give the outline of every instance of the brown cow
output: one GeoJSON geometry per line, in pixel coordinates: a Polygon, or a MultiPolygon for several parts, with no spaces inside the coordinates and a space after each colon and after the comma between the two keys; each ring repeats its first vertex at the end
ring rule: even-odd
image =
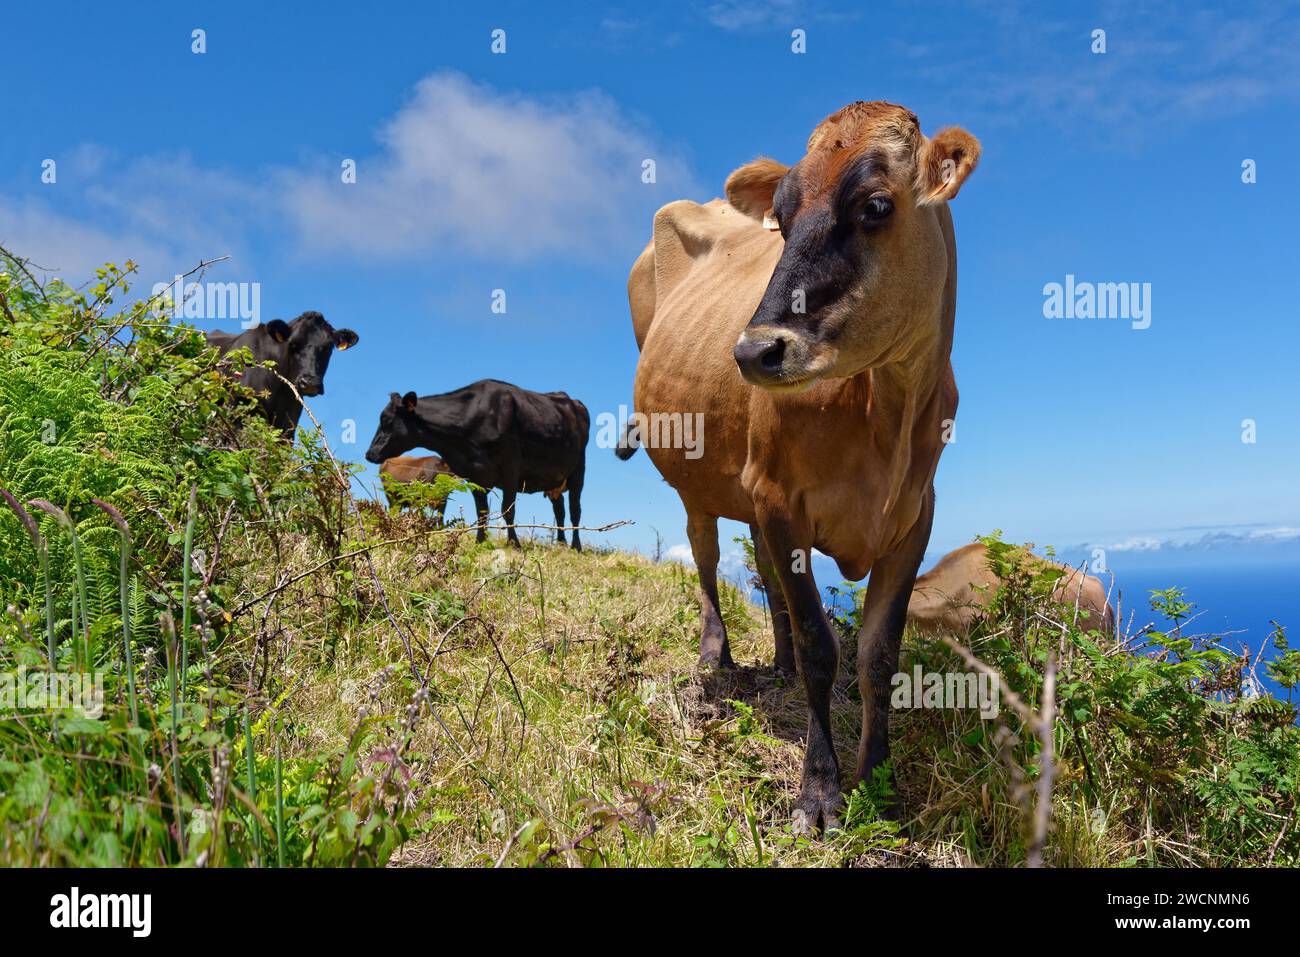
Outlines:
{"type": "Polygon", "coordinates": [[[927,140],[910,110],[882,102],[855,102],[827,118],[811,133],[806,154],[793,168],[762,158],[733,172],[726,184],[727,202],[673,202],[655,214],[652,242],[633,265],[628,291],[635,334],[642,351],[634,387],[638,415],[703,413],[703,449],[671,448],[628,433],[618,454],[625,459],[642,443],[663,476],[681,496],[701,585],[702,663],[732,664],[717,593],[717,519],[723,517],[749,523],[773,612],[777,668],[801,673],[811,711],[795,825],[804,830],[833,823],[841,800],[838,762],[832,740],[828,701],[838,665],[838,643],[824,613],[808,557],[814,547],[833,557],[849,580],[871,574],[857,656],[864,715],[856,773],[866,780],[888,757],[889,694],[912,584],[928,540],[933,512],[933,476],[958,400],[950,363],[956,292],[955,240],[947,204],[976,165],[980,144],[962,129],[948,129],[927,140]]]}
{"type": "MultiPolygon", "coordinates": [[[[967,634],[975,620],[986,610],[1001,581],[989,565],[988,549],[982,543],[973,543],[952,551],[939,560],[933,568],[916,579],[907,610],[908,622],[927,632],[946,632],[962,635],[967,634]]],[[[1115,614],[1107,598],[1107,590],[1100,580],[1077,569],[1030,555],[1030,560],[1036,565],[1049,565],[1061,570],[1062,576],[1054,586],[1052,601],[1071,607],[1078,606],[1078,624],[1085,630],[1094,629],[1108,635],[1114,632],[1115,614]]]]}
{"type": "MultiPolygon", "coordinates": [[[[455,476],[439,456],[430,455],[422,457],[398,456],[384,460],[380,467],[380,479],[391,511],[399,511],[409,505],[408,496],[404,494],[404,486],[414,481],[434,486],[438,475],[455,476]]],[[[448,495],[444,495],[431,502],[439,522],[443,522],[448,495]]]]}

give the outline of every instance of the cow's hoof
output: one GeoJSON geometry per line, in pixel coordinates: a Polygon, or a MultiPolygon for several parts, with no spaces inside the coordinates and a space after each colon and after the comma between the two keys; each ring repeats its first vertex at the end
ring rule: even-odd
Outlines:
{"type": "Polygon", "coordinates": [[[840,830],[839,812],[842,804],[840,795],[836,793],[829,797],[801,797],[798,801],[792,817],[792,830],[799,836],[815,837],[820,833],[826,834],[840,830]]]}
{"type": "Polygon", "coordinates": [[[721,653],[715,653],[702,652],[698,660],[698,667],[703,670],[735,670],[737,667],[728,650],[721,653]]]}

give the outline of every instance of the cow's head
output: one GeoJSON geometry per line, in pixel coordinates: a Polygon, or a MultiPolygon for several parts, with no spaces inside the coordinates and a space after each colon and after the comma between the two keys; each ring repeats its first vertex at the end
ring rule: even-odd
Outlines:
{"type": "Polygon", "coordinates": [[[725,185],[730,205],[782,234],[785,245],[758,308],[733,349],[741,374],[752,384],[778,390],[803,388],[824,377],[847,377],[900,356],[927,331],[917,324],[936,324],[948,268],[947,249],[935,207],[954,197],[980,157],[979,141],[962,129],[950,128],[926,139],[914,114],[905,108],[882,102],[855,102],[827,118],[812,132],[805,157],[792,167],[763,158],[734,171],[725,185]]]}
{"type": "Polygon", "coordinates": [[[379,464],[388,459],[402,454],[419,445],[415,412],[418,398],[412,390],[403,396],[395,392],[390,394],[390,401],[381,414],[379,424],[365,457],[370,463],[379,464]]]}
{"type": "Polygon", "coordinates": [[[330,359],[335,349],[344,350],[358,343],[358,335],[350,329],[335,330],[319,312],[307,311],[289,323],[279,320],[273,320],[265,326],[266,334],[279,346],[280,354],[276,364],[278,372],[292,383],[302,396],[312,397],[324,394],[324,379],[330,359]]]}

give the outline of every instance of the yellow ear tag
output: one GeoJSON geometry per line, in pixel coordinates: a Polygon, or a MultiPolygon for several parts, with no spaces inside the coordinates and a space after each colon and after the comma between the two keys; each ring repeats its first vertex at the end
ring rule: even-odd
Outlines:
{"type": "Polygon", "coordinates": [[[780,227],[775,217],[769,213],[764,215],[762,223],[764,228],[770,231],[780,231],[780,227]]]}

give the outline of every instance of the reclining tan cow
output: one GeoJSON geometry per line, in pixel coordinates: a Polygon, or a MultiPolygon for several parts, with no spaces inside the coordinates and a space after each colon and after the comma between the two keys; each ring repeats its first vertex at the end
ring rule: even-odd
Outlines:
{"type": "MultiPolygon", "coordinates": [[[[727,201],[669,203],[654,216],[653,240],[633,265],[628,284],[632,321],[640,353],[633,404],[638,415],[703,413],[703,446],[688,450],[642,440],[654,464],[682,499],[701,587],[701,662],[726,667],[732,660],[719,607],[717,520],[721,517],[749,523],[773,612],[777,668],[802,675],[809,703],[806,755],[794,823],[803,830],[834,822],[842,798],[839,767],[832,739],[829,704],[840,652],[811,571],[812,548],[834,557],[845,577],[856,581],[871,572],[856,663],[864,708],[856,778],[868,778],[888,757],[889,699],[909,595],[929,537],[934,504],[932,480],[958,404],[950,361],[956,301],[956,246],[948,205],[977,163],[981,147],[968,132],[951,128],[927,139],[912,111],[884,102],[854,102],[816,125],[804,156],[792,167],[764,158],[735,170],[726,183],[727,201]]],[[[618,455],[630,458],[638,439],[628,434],[618,455]]]]}
{"type": "Polygon", "coordinates": [[[384,460],[380,467],[380,478],[390,511],[398,512],[415,504],[428,505],[434,509],[439,524],[444,520],[446,505],[450,494],[438,495],[429,501],[426,496],[413,496],[407,487],[412,483],[421,483],[428,486],[434,486],[439,475],[455,476],[438,455],[422,456],[396,456],[384,460]]]}
{"type": "MultiPolygon", "coordinates": [[[[907,622],[926,632],[945,632],[957,635],[966,635],[978,617],[986,611],[1000,583],[999,578],[989,566],[987,549],[983,544],[973,543],[954,550],[941,558],[931,570],[917,577],[907,609],[907,622]]],[[[1079,626],[1086,630],[1097,630],[1106,635],[1114,633],[1115,613],[1108,600],[1106,588],[1100,580],[1077,569],[1030,555],[1029,561],[1061,569],[1062,575],[1053,589],[1052,601],[1072,608],[1077,605],[1079,626]]]]}

